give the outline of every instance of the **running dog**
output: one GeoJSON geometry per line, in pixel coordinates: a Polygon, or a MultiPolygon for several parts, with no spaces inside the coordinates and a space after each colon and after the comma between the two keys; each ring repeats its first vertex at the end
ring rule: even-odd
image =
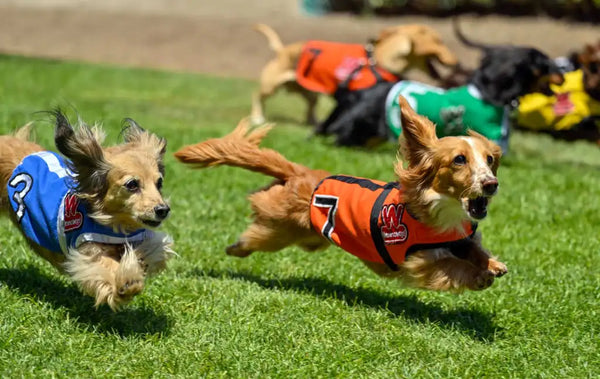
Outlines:
{"type": "Polygon", "coordinates": [[[350,91],[367,88],[379,81],[396,81],[408,70],[414,68],[420,69],[435,78],[440,78],[431,61],[436,61],[446,66],[454,66],[457,62],[456,57],[443,42],[438,33],[427,25],[413,24],[384,28],[375,40],[364,45],[321,41],[305,41],[284,45],[279,36],[272,28],[264,24],[258,24],[254,28],[268,38],[270,48],[276,53],[276,57],[267,63],[261,73],[259,90],[253,93],[251,119],[254,124],[264,123],[263,109],[265,100],[282,87],[300,94],[308,104],[306,123],[316,125],[315,109],[319,93],[334,95],[339,84],[351,76],[348,86],[350,91]]]}
{"type": "Polygon", "coordinates": [[[413,287],[460,292],[465,289],[479,290],[489,287],[495,279],[507,273],[507,266],[492,257],[482,246],[480,234],[476,232],[477,223],[486,217],[489,202],[498,190],[497,171],[501,154],[500,148],[477,133],[462,137],[436,138],[434,124],[413,112],[405,99],[401,98],[402,121],[404,128],[401,150],[408,163],[406,168],[400,160],[394,168],[400,182],[385,183],[375,180],[339,175],[332,176],[326,171],[316,170],[288,161],[276,151],[258,148],[270,127],[266,126],[249,131],[248,122],[244,119],[233,132],[223,138],[213,139],[180,149],[174,156],[181,162],[198,167],[225,165],[240,167],[275,177],[273,183],[249,196],[255,220],[232,246],[226,249],[228,255],[245,257],[256,251],[277,251],[293,244],[309,251],[320,250],[333,243],[361,259],[365,265],[383,277],[400,278],[413,287]]]}
{"type": "Polygon", "coordinates": [[[18,131],[15,136],[0,136],[0,207],[8,213],[34,251],[76,282],[86,294],[95,297],[95,307],[105,303],[115,312],[143,290],[146,276],[157,273],[165,268],[167,259],[174,253],[171,248],[172,240],[168,235],[149,229],[157,227],[167,218],[170,209],[161,193],[164,175],[163,157],[166,150],[165,140],[142,129],[132,119],[126,119],[127,127],[123,129],[125,144],[102,148],[103,134],[98,127],[89,128],[83,121],[74,129],[63,113],[55,110],[55,145],[65,158],[28,140],[28,126],[18,131]]]}
{"type": "Polygon", "coordinates": [[[325,122],[315,129],[316,135],[336,135],[336,144],[348,146],[355,145],[372,145],[387,140],[396,140],[402,131],[398,99],[400,95],[407,98],[412,107],[420,114],[427,117],[436,124],[438,137],[466,135],[468,129],[474,130],[502,146],[504,152],[508,152],[508,145],[510,118],[514,102],[523,95],[534,92],[552,94],[551,85],[562,85],[564,79],[556,63],[541,51],[531,47],[490,45],[472,42],[463,35],[455,21],[455,30],[459,39],[469,46],[479,49],[483,52],[479,68],[473,72],[467,84],[447,90],[415,81],[403,80],[397,83],[380,82],[373,86],[338,101],[338,105],[325,122]]]}

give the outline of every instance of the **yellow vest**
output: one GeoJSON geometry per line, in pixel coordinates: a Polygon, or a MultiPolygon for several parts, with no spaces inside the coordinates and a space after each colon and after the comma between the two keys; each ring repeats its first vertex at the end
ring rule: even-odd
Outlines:
{"type": "Polygon", "coordinates": [[[549,96],[539,93],[531,93],[520,98],[520,103],[517,112],[517,124],[522,127],[534,130],[568,130],[579,123],[587,117],[593,115],[597,116],[600,115],[600,102],[593,99],[585,92],[583,81],[583,72],[580,70],[564,73],[565,82],[561,85],[549,85],[555,95],[549,96]]]}

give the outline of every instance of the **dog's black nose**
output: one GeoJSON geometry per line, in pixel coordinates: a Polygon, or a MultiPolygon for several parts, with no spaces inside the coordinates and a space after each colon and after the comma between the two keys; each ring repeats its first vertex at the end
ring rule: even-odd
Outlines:
{"type": "Polygon", "coordinates": [[[167,205],[159,205],[154,208],[155,213],[157,217],[161,219],[165,219],[168,215],[170,211],[170,207],[167,205]]]}
{"type": "Polygon", "coordinates": [[[490,195],[494,195],[496,192],[498,187],[498,183],[497,179],[493,178],[494,179],[487,179],[487,180],[483,182],[483,190],[484,194],[490,196],[490,195]]]}

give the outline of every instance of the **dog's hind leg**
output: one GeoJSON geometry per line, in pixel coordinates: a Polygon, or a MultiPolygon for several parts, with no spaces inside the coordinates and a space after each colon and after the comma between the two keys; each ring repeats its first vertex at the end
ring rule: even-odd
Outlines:
{"type": "Polygon", "coordinates": [[[295,233],[293,227],[286,228],[273,222],[265,222],[255,221],[244,231],[236,243],[227,247],[226,251],[228,255],[240,257],[247,257],[255,251],[272,252],[280,250],[294,243],[297,239],[297,233],[295,233]]]}
{"type": "Polygon", "coordinates": [[[318,123],[316,116],[316,108],[318,101],[318,93],[313,92],[306,90],[302,90],[300,93],[307,103],[306,119],[305,120],[306,124],[316,127],[318,123]]]}
{"type": "Polygon", "coordinates": [[[287,83],[295,81],[296,76],[294,71],[281,71],[276,61],[271,61],[265,68],[261,76],[260,84],[260,88],[252,94],[252,106],[250,118],[253,125],[258,125],[265,122],[264,111],[264,105],[267,98],[271,96],[282,86],[287,83]]]}

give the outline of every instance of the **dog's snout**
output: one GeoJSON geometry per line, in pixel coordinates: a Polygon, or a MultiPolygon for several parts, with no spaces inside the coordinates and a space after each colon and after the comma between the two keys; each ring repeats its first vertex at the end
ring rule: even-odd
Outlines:
{"type": "Polygon", "coordinates": [[[492,179],[487,179],[483,182],[482,186],[484,194],[489,196],[495,194],[498,188],[498,182],[496,178],[490,178],[492,179]]]}
{"type": "Polygon", "coordinates": [[[168,205],[164,204],[162,205],[156,206],[154,209],[156,216],[161,219],[165,219],[168,215],[170,211],[170,207],[168,205]]]}

